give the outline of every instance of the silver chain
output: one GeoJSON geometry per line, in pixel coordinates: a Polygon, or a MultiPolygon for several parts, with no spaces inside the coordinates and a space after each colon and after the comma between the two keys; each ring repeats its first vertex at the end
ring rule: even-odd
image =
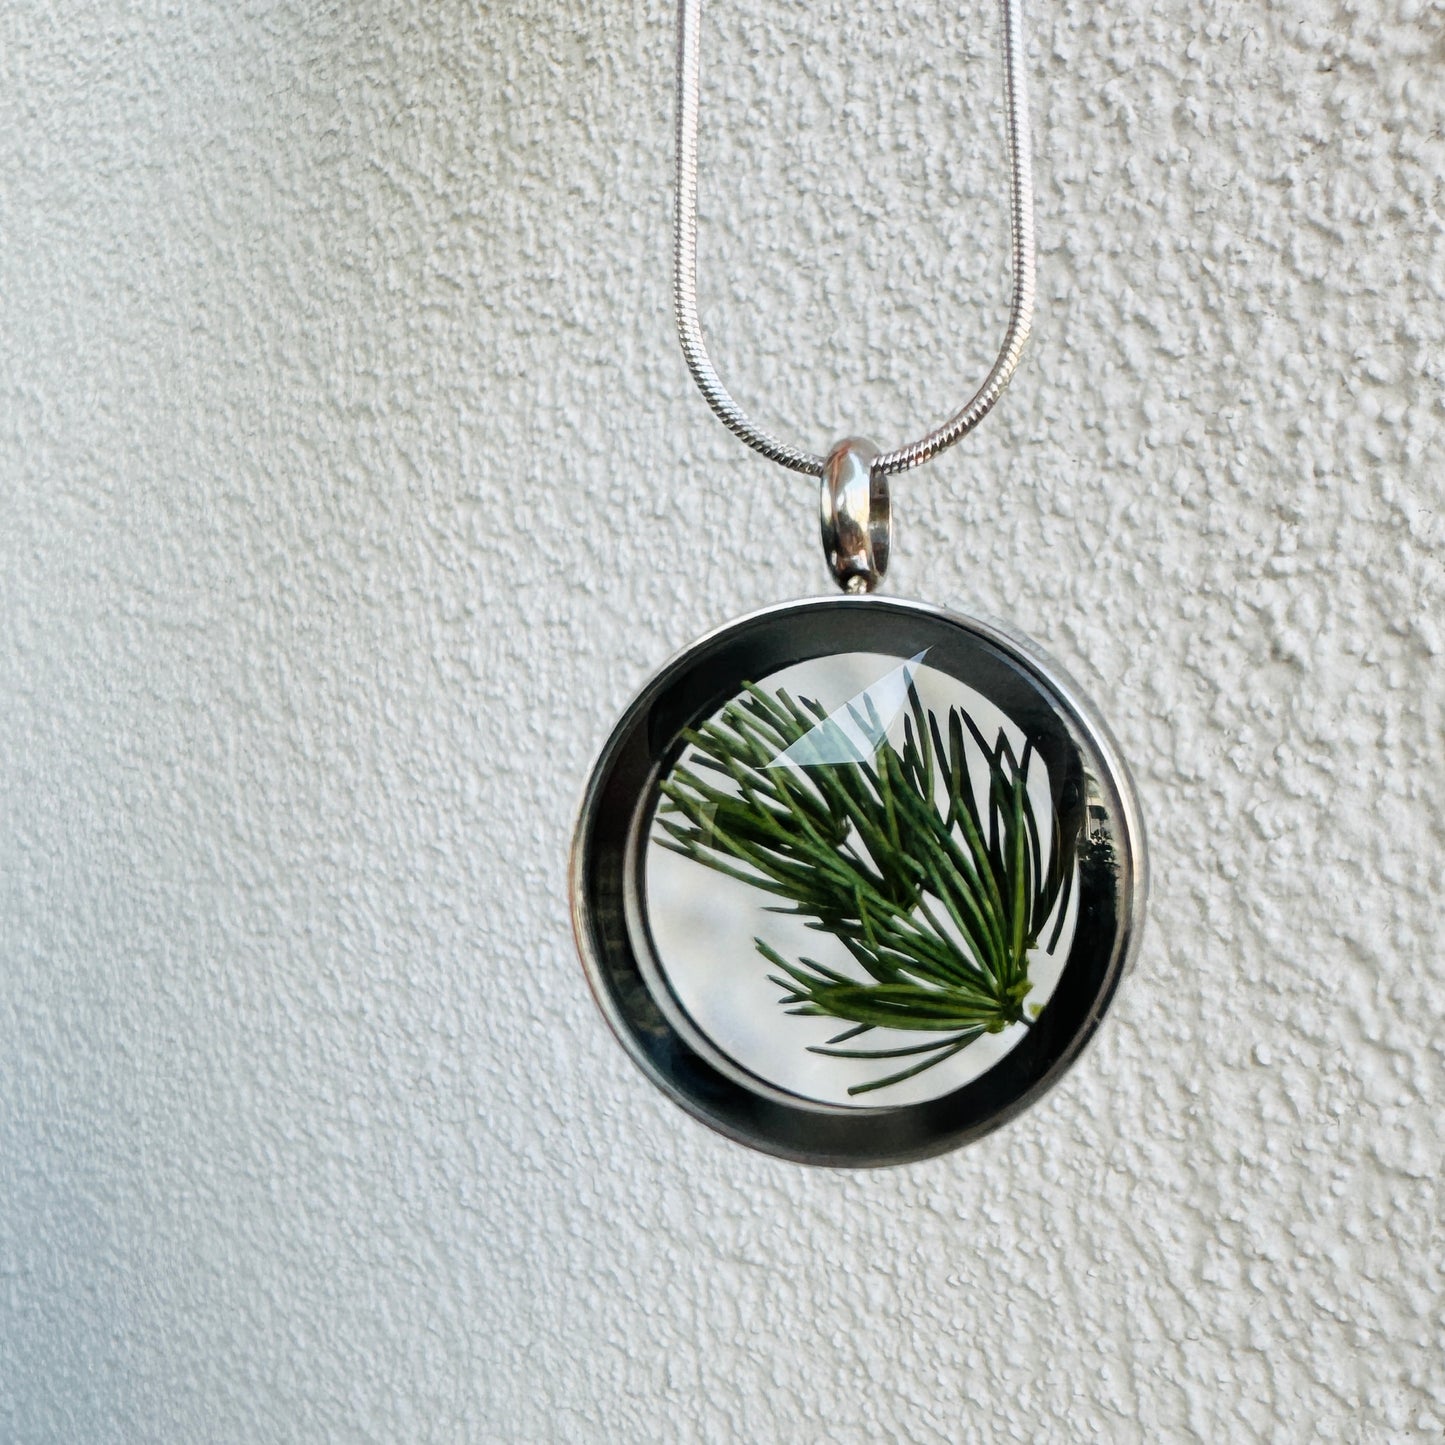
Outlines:
{"type": "MultiPolygon", "coordinates": [[[[725,387],[710,358],[700,324],[697,301],[697,226],[701,0],[679,0],[676,118],[676,201],[674,235],[674,307],[679,338],[690,372],[709,405],[730,431],[764,456],[789,469],[816,476],[823,475],[828,457],[787,445],[748,418],[725,387]]],[[[875,474],[898,474],[929,460],[968,434],[996,404],[1016,369],[1030,330],[1035,290],[1035,245],[1029,127],[1019,0],[1001,0],[1006,144],[1009,158],[1013,291],[1009,317],[1000,351],[981,387],[960,410],[919,440],[877,456],[872,468],[875,474]]]]}

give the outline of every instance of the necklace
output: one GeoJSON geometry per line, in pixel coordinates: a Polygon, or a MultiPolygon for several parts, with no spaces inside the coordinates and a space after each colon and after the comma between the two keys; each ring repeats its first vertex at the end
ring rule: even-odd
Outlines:
{"type": "Polygon", "coordinates": [[[675,657],[641,689],[600,752],[584,795],[571,860],[572,913],[579,951],[597,1004],[623,1046],[655,1084],[696,1117],[734,1140],[798,1161],[836,1165],[889,1164],[936,1154],[979,1137],[1025,1108],[1062,1075],[1094,1032],[1137,948],[1146,890],[1143,832],[1133,788],[1106,727],[1066,673],[1033,645],[996,623],[875,594],[888,566],[892,517],[888,478],[926,462],[970,432],[996,404],[1020,360],[1033,316],[1034,246],[1028,120],[1017,0],[1000,0],[1014,292],[1001,350],[983,383],[961,410],[918,440],[887,452],[854,437],[819,455],[787,444],[751,421],[726,389],[707,352],[696,302],[701,0],[679,0],[674,301],[682,352],[705,400],[731,432],[782,468],[819,477],[823,553],[844,595],[779,604],[723,626],[675,657]]]}

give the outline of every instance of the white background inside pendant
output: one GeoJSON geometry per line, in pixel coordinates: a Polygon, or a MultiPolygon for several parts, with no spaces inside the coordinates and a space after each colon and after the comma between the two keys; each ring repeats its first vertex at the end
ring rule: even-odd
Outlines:
{"type": "MultiPolygon", "coordinates": [[[[856,1097],[848,1088],[897,1072],[916,1060],[839,1059],[809,1052],[849,1026],[836,1019],[793,1015],[780,1000],[783,992],[770,976],[779,971],[759,953],[755,940],[761,938],[792,963],[805,957],[864,981],[867,977],[839,940],[807,926],[806,919],[766,911],[778,901],[766,892],[660,846],[654,824],[645,862],[648,923],[661,967],[685,1011],[716,1048],[742,1068],[781,1089],[819,1103],[872,1108],[908,1104],[939,1097],[982,1075],[1027,1035],[1023,1023],[985,1035],[954,1056],[907,1080],[856,1097]]],[[[850,653],[809,660],[758,680],[771,692],[781,687],[796,699],[813,699],[831,712],[865,689],[879,688],[900,698],[895,672],[907,659],[868,653],[850,653]]],[[[1025,741],[1023,732],[984,696],[924,662],[912,671],[920,701],[945,723],[950,707],[963,707],[990,742],[1001,729],[1018,757],[1025,741]]],[[[1076,893],[1070,889],[1068,910],[1054,950],[1036,949],[1030,954],[1030,1009],[1048,1002],[1067,960],[1075,929],[1076,893]]],[[[915,1031],[876,1028],[845,1046],[881,1050],[916,1045],[928,1037],[915,1031]]],[[[1042,759],[1035,754],[1028,777],[1030,798],[1040,819],[1049,817],[1049,780],[1042,759]]],[[[968,757],[977,796],[983,796],[986,772],[972,745],[968,757]]],[[[906,709],[898,709],[887,728],[890,741],[901,746],[906,709]]],[[[1053,920],[1040,936],[1052,938],[1053,920]]],[[[885,722],[893,709],[879,705],[885,722]]]]}

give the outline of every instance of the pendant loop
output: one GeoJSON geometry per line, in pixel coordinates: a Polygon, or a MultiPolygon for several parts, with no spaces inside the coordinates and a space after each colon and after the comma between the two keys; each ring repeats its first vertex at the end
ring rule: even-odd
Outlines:
{"type": "Polygon", "coordinates": [[[873,464],[880,450],[866,439],[848,438],[836,443],[827,457],[821,479],[820,515],[823,549],[832,575],[846,593],[864,593],[876,590],[888,567],[892,528],[891,501],[887,476],[874,470],[873,464]]]}

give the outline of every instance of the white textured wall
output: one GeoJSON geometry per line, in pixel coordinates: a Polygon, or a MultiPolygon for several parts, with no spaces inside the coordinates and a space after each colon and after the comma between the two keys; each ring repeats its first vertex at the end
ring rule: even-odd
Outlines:
{"type": "MultiPolygon", "coordinates": [[[[920,1167],[858,1175],[800,1170],[718,1140],[653,1093],[595,1017],[572,952],[562,878],[573,803],[612,714],[667,652],[733,613],[820,587],[812,492],[741,451],[690,392],[667,318],[671,12],[663,2],[109,3],[4,8],[0,45],[0,1439],[21,1442],[373,1441],[1414,1441],[1445,1434],[1442,1292],[1442,774],[1445,11],[1438,0],[1033,3],[1042,312],[1025,371],[981,434],[900,487],[900,589],[1009,616],[1092,685],[1136,766],[1156,849],[1152,920],[1141,960],[1095,1048],[1044,1105],[978,1147],[920,1167]]],[[[989,356],[1006,296],[992,10],[974,36],[926,0],[727,0],[709,21],[704,300],[718,354],[741,396],[813,446],[859,428],[888,443],[953,403],[989,356]]]]}

